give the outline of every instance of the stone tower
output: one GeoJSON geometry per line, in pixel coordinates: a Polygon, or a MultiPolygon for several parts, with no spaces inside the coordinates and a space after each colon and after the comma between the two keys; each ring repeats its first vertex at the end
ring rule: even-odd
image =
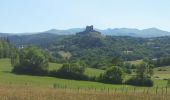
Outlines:
{"type": "Polygon", "coordinates": [[[93,25],[89,26],[86,26],[86,30],[84,31],[89,32],[95,31],[93,29],[93,25]]]}

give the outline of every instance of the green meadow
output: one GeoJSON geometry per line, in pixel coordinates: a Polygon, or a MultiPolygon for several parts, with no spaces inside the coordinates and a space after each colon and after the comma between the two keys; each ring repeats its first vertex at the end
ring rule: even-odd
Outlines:
{"type": "MultiPolygon", "coordinates": [[[[99,88],[97,89],[106,88],[134,88],[134,86],[124,85],[118,85],[106,84],[97,82],[83,81],[72,80],[56,78],[54,77],[40,76],[22,75],[18,75],[11,73],[12,68],[9,59],[0,59],[0,85],[3,86],[23,86],[40,87],[53,87],[54,84],[61,87],[76,88],[99,88]]],[[[91,68],[87,68],[85,72],[85,74],[86,74],[90,76],[97,76],[104,72],[103,70],[95,69],[91,68]]],[[[158,71],[157,72],[158,68],[154,69],[155,71],[155,76],[164,77],[169,78],[170,74],[168,71],[170,72],[170,67],[164,67],[166,70],[166,74],[165,71],[158,71]]],[[[162,78],[156,79],[154,77],[154,87],[158,86],[161,87],[166,87],[167,83],[167,80],[161,79],[162,78]]],[[[48,64],[50,65],[49,70],[57,70],[60,66],[61,68],[61,64],[52,63],[48,64]]],[[[141,88],[143,87],[138,87],[141,88]]]]}

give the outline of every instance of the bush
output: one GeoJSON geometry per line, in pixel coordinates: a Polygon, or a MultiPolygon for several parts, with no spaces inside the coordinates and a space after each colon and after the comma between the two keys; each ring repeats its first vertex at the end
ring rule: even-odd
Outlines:
{"type": "Polygon", "coordinates": [[[57,71],[53,71],[51,72],[51,76],[56,77],[69,79],[82,80],[88,80],[88,77],[85,75],[84,74],[85,68],[75,63],[71,63],[73,64],[63,64],[63,66],[59,69],[57,71]]]}
{"type": "Polygon", "coordinates": [[[153,86],[153,81],[149,78],[143,78],[143,79],[135,77],[133,77],[129,79],[125,82],[125,84],[139,86],[148,86],[149,87],[153,86]]]}
{"type": "Polygon", "coordinates": [[[121,84],[123,80],[124,76],[124,72],[123,72],[122,68],[114,66],[112,67],[107,69],[105,73],[100,75],[99,80],[100,81],[104,83],[119,84],[121,84]]]}
{"type": "Polygon", "coordinates": [[[33,46],[29,46],[27,47],[26,47],[20,50],[17,55],[16,58],[12,58],[13,60],[12,59],[13,64],[12,62],[13,67],[14,67],[12,71],[17,74],[22,74],[37,75],[45,75],[47,74],[48,66],[48,60],[45,54],[39,49],[33,46]]]}

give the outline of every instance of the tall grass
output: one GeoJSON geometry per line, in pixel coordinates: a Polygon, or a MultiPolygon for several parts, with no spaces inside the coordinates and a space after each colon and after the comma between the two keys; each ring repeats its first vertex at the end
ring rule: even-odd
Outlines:
{"type": "Polygon", "coordinates": [[[39,88],[25,87],[0,87],[0,100],[166,100],[170,99],[170,94],[160,94],[150,93],[134,92],[136,93],[130,92],[126,92],[120,93],[122,92],[108,91],[103,91],[85,90],[81,90],[65,89],[44,88],[39,88]]]}

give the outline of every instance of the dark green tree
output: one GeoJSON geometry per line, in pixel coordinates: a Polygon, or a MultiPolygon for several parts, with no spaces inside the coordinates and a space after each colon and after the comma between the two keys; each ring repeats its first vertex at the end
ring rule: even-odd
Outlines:
{"type": "Polygon", "coordinates": [[[100,78],[98,79],[101,81],[105,83],[117,84],[121,84],[123,80],[124,76],[124,73],[122,68],[115,66],[108,68],[104,74],[101,74],[100,78]]]}
{"type": "Polygon", "coordinates": [[[8,41],[4,39],[1,39],[0,37],[0,58],[9,58],[11,55],[12,49],[11,51],[12,47],[8,41]]]}
{"type": "Polygon", "coordinates": [[[146,78],[150,78],[153,74],[153,70],[154,66],[150,64],[143,62],[137,67],[136,73],[138,78],[142,78],[140,79],[146,78]]]}
{"type": "Polygon", "coordinates": [[[123,60],[119,57],[114,57],[111,62],[113,62],[111,63],[115,66],[122,66],[123,64],[123,60]]]}
{"type": "Polygon", "coordinates": [[[87,80],[87,76],[84,75],[85,67],[82,66],[77,63],[73,63],[69,64],[71,63],[65,63],[67,64],[63,64],[63,66],[59,69],[56,71],[51,72],[52,76],[57,77],[69,79],[82,80],[87,80]]]}
{"type": "Polygon", "coordinates": [[[153,70],[154,66],[150,64],[143,62],[138,66],[137,67],[136,72],[136,76],[131,78],[126,81],[126,84],[140,86],[153,86],[153,80],[152,82],[151,77],[153,74],[153,70]]]}
{"type": "Polygon", "coordinates": [[[47,74],[48,66],[48,59],[44,53],[44,52],[37,48],[38,47],[32,46],[26,46],[28,47],[24,47],[24,48],[19,50],[18,52],[18,56],[17,54],[15,55],[14,55],[13,59],[17,59],[14,61],[15,60],[10,60],[14,63],[12,64],[14,68],[13,67],[13,72],[19,74],[23,74],[38,75],[45,75],[47,74]]]}

